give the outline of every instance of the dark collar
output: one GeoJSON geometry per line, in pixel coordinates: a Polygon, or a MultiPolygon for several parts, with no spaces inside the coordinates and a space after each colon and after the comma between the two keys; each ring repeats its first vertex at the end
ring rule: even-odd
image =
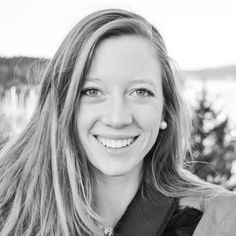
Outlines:
{"type": "Polygon", "coordinates": [[[129,236],[133,235],[138,236],[160,236],[163,232],[167,224],[174,212],[177,207],[177,201],[171,198],[166,197],[158,191],[145,188],[141,188],[137,193],[132,201],[126,210],[124,214],[115,227],[114,232],[115,230],[115,235],[124,236],[129,236]]]}

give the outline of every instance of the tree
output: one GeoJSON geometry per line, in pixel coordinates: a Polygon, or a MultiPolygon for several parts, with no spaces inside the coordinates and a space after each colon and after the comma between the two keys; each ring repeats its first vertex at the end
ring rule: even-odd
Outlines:
{"type": "Polygon", "coordinates": [[[206,89],[203,89],[200,97],[198,100],[198,107],[194,111],[194,126],[195,128],[192,134],[193,146],[192,150],[193,156],[196,161],[195,165],[192,168],[192,172],[197,175],[201,178],[210,182],[217,184],[226,184],[226,182],[231,176],[231,172],[232,162],[236,159],[235,150],[235,144],[233,140],[228,139],[229,135],[228,120],[227,116],[224,120],[219,121],[220,112],[215,111],[211,102],[207,98],[207,94],[206,89]]]}

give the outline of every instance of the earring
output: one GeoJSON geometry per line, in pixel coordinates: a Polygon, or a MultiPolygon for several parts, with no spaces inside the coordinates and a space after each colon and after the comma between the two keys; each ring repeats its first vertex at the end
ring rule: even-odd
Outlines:
{"type": "Polygon", "coordinates": [[[161,121],[160,128],[161,129],[163,130],[167,128],[167,122],[165,121],[161,121]]]}

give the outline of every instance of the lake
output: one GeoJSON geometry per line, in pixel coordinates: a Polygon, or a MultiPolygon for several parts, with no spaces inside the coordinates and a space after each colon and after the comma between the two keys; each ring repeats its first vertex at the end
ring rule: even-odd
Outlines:
{"type": "MultiPolygon", "coordinates": [[[[198,97],[204,87],[207,91],[208,99],[212,104],[214,109],[220,112],[219,118],[223,119],[228,116],[229,118],[229,127],[236,140],[236,80],[225,79],[217,80],[207,80],[204,82],[200,79],[185,79],[185,86],[184,93],[187,100],[191,106],[195,106],[199,103],[196,102],[197,95],[198,97]]],[[[5,96],[0,98],[0,112],[4,113],[8,123],[11,122],[10,126],[18,132],[20,132],[22,128],[30,117],[34,110],[37,99],[38,94],[34,87],[30,88],[26,86],[20,89],[21,93],[17,92],[17,88],[13,87],[7,91],[5,91],[5,96]]],[[[1,126],[6,127],[6,124],[1,126]]]]}
{"type": "Polygon", "coordinates": [[[222,117],[222,119],[227,116],[229,117],[229,121],[230,127],[231,129],[236,130],[236,80],[232,80],[228,79],[224,80],[208,80],[204,81],[197,79],[196,80],[192,79],[190,80],[186,80],[185,83],[185,96],[191,105],[196,105],[196,98],[200,93],[203,88],[205,88],[207,92],[208,98],[214,108],[221,113],[219,117],[222,117]]]}

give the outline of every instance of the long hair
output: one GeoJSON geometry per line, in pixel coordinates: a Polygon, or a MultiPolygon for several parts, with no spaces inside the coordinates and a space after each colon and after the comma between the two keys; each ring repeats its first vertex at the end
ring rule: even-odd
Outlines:
{"type": "Polygon", "coordinates": [[[111,37],[119,37],[123,35],[135,35],[146,38],[152,44],[162,68],[162,85],[164,100],[164,118],[168,125],[167,130],[161,130],[153,147],[145,158],[143,182],[147,183],[167,196],[176,197],[205,194],[211,194],[214,189],[211,185],[200,180],[184,169],[184,162],[186,153],[189,149],[190,125],[184,107],[163,39],[156,28],[139,15],[120,9],[106,9],[90,14],[79,22],[69,33],[47,67],[41,82],[38,104],[30,122],[23,132],[16,138],[5,145],[0,154],[0,235],[23,235],[27,236],[34,235],[40,236],[49,235],[102,235],[98,226],[100,218],[93,209],[93,199],[94,177],[91,165],[87,160],[86,154],[79,140],[77,124],[77,114],[80,102],[80,94],[86,79],[96,48],[101,41],[111,37]]]}

